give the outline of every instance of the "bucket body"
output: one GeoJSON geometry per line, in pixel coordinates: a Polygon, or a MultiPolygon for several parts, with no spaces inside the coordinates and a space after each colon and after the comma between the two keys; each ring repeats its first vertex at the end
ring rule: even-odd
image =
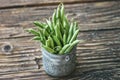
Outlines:
{"type": "Polygon", "coordinates": [[[76,46],[71,52],[63,55],[57,55],[50,53],[43,48],[42,47],[42,51],[43,59],[42,57],[43,65],[43,66],[47,74],[55,77],[59,77],[66,76],[70,74],[75,70],[76,62],[76,46]]]}

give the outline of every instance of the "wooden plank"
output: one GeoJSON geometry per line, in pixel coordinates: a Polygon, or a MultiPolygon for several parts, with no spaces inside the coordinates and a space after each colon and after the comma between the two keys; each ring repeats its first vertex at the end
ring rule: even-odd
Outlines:
{"type": "Polygon", "coordinates": [[[1,0],[0,3],[0,7],[1,9],[10,8],[16,7],[29,6],[36,6],[41,5],[39,6],[43,5],[43,6],[47,5],[51,5],[60,3],[60,2],[73,4],[74,3],[83,3],[87,2],[85,3],[90,2],[102,1],[104,0],[33,0],[35,1],[31,0],[9,0],[11,1],[7,0],[1,0]]]}
{"type": "MultiPolygon", "coordinates": [[[[87,3],[81,4],[72,4],[72,0],[71,0],[70,4],[68,4],[65,6],[67,10],[70,19],[72,17],[79,22],[80,30],[81,28],[81,33],[79,33],[78,39],[86,40],[85,41],[85,42],[78,45],[77,50],[77,67],[75,72],[71,75],[67,77],[61,78],[53,78],[47,75],[44,71],[42,64],[41,58],[41,53],[39,45],[39,43],[32,40],[31,41],[32,35],[28,34],[25,30],[33,26],[32,22],[35,20],[39,20],[44,21],[44,18],[46,18],[51,15],[53,11],[56,7],[57,2],[56,1],[54,6],[53,4],[49,2],[52,5],[41,6],[42,3],[38,3],[38,5],[33,7],[34,6],[30,6],[24,7],[23,6],[15,8],[15,5],[17,5],[19,1],[15,0],[10,0],[15,4],[11,4],[6,6],[14,6],[10,9],[1,9],[0,12],[0,80],[32,80],[49,80],[47,79],[54,80],[86,80],[119,80],[120,78],[120,63],[119,65],[120,59],[120,22],[120,14],[119,16],[120,11],[119,0],[118,2],[114,1],[110,2],[87,3]],[[8,53],[3,51],[3,47],[7,44],[13,46],[12,51],[8,50],[9,54],[8,53]],[[16,1],[15,3],[13,2],[16,1]]],[[[20,3],[20,5],[31,5],[33,3],[25,2],[25,4],[24,3],[20,3]]],[[[44,3],[42,4],[46,4],[48,3],[44,3]]]]}
{"type": "Polygon", "coordinates": [[[11,80],[15,79],[26,80],[49,80],[47,79],[52,80],[67,80],[65,79],[70,80],[80,80],[78,79],[83,80],[98,80],[99,79],[108,80],[106,79],[111,80],[109,79],[114,80],[119,80],[120,77],[119,74],[114,74],[114,73],[118,73],[120,70],[116,70],[118,69],[114,70],[112,68],[112,70],[106,70],[108,69],[104,70],[100,71],[101,70],[95,71],[93,71],[90,73],[87,72],[81,73],[80,74],[76,76],[76,74],[73,74],[73,75],[62,78],[54,78],[47,75],[46,74],[45,72],[41,72],[40,70],[34,69],[34,70],[18,72],[17,74],[15,73],[8,74],[1,76],[1,80],[11,80]],[[113,72],[111,71],[113,70],[113,72]],[[105,74],[106,72],[106,76],[105,74]],[[115,71],[117,72],[114,72],[115,71]]]}
{"type": "MultiPolygon", "coordinates": [[[[120,59],[120,29],[116,29],[112,30],[108,30],[90,31],[84,31],[80,33],[79,34],[78,39],[83,40],[85,40],[86,41],[78,45],[77,50],[77,70],[70,76],[63,78],[59,78],[64,80],[69,79],[74,80],[78,79],[85,80],[97,80],[101,79],[106,80],[114,79],[112,80],[119,79],[120,77],[120,63],[119,65],[120,59]]],[[[54,80],[58,80],[58,78],[53,78],[45,74],[44,69],[43,70],[41,59],[42,57],[39,56],[41,56],[40,48],[38,43],[32,40],[31,41],[31,37],[22,37],[16,38],[12,37],[14,38],[0,39],[1,45],[6,43],[4,42],[9,42],[10,44],[14,46],[12,53],[8,55],[3,53],[4,52],[0,51],[0,80],[11,80],[15,79],[26,80],[31,80],[29,79],[36,80],[40,80],[38,79],[45,80],[50,79],[54,80]],[[39,57],[41,57],[36,61],[40,64],[36,64],[36,63],[34,60],[36,56],[39,57]],[[39,65],[40,67],[40,69],[36,69],[38,68],[39,65]]]]}
{"type": "MultiPolygon", "coordinates": [[[[70,4],[65,5],[66,11],[67,14],[68,12],[68,19],[73,18],[79,23],[80,31],[93,30],[109,29],[120,28],[120,22],[120,5],[120,1],[110,1],[112,2],[107,2],[89,3],[78,4],[68,5],[70,4]]],[[[33,21],[37,20],[41,21],[45,21],[45,19],[52,15],[52,14],[54,10],[57,6],[52,6],[52,5],[50,6],[46,6],[28,7],[16,8],[10,9],[6,9],[0,10],[0,29],[2,29],[4,27],[21,27],[21,25],[23,29],[27,27],[33,27],[33,21]]]]}
{"type": "Polygon", "coordinates": [[[31,37],[24,37],[24,36],[19,37],[20,34],[21,36],[21,32],[23,36],[25,34],[25,33],[23,28],[15,29],[17,28],[3,28],[1,29],[0,30],[1,30],[1,34],[0,35],[3,36],[7,36],[5,35],[6,33],[9,37],[6,39],[3,38],[5,37],[1,37],[0,46],[1,50],[0,48],[0,73],[16,72],[27,70],[36,69],[38,68],[38,66],[35,61],[35,57],[41,56],[40,55],[40,49],[37,49],[37,47],[41,46],[37,44],[39,43],[34,43],[32,39],[31,41],[31,37]],[[13,46],[13,49],[11,53],[9,54],[5,53],[7,52],[2,51],[2,47],[4,50],[3,45],[9,44],[8,43],[13,46]],[[16,38],[12,38],[11,39],[10,34],[11,36],[15,36],[16,34],[16,38]],[[11,31],[13,34],[11,35],[11,31]],[[20,38],[17,38],[18,37],[20,38]]]}

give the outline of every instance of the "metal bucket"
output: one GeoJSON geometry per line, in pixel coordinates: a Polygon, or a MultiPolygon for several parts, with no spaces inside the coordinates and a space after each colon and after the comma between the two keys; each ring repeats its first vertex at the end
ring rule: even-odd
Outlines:
{"type": "Polygon", "coordinates": [[[43,62],[43,66],[47,74],[55,77],[59,77],[66,76],[70,74],[75,70],[76,62],[75,63],[76,59],[76,46],[70,53],[62,55],[58,55],[52,54],[48,52],[44,49],[42,47],[42,52],[43,56],[42,60],[43,62]]]}

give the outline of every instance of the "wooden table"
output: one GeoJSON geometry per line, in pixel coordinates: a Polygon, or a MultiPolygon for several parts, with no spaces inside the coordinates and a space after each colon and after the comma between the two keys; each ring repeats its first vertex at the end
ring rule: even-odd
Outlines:
{"type": "Polygon", "coordinates": [[[107,1],[103,0],[100,1],[96,0],[0,0],[0,80],[120,80],[120,1],[114,0],[107,1]],[[53,11],[57,6],[59,2],[63,2],[65,3],[66,13],[68,13],[68,18],[73,18],[79,22],[80,33],[79,34],[78,38],[81,40],[85,40],[85,42],[78,44],[77,51],[77,64],[76,71],[69,76],[62,78],[54,78],[47,75],[44,70],[42,64],[41,57],[42,59],[39,43],[32,40],[30,39],[34,36],[30,34],[29,34],[25,31],[29,28],[34,28],[33,21],[37,20],[44,21],[46,17],[47,18],[52,15],[53,11]]]}

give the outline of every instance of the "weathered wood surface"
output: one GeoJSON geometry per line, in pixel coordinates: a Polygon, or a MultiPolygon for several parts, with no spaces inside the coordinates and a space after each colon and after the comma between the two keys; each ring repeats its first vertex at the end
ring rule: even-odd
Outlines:
{"type": "MultiPolygon", "coordinates": [[[[72,17],[79,22],[80,28],[82,30],[92,30],[103,29],[107,29],[120,28],[120,17],[119,19],[120,13],[120,2],[112,1],[114,2],[106,2],[92,3],[71,4],[69,4],[64,7],[66,7],[66,11],[68,14],[70,19],[72,17]]],[[[1,27],[19,27],[26,28],[33,27],[32,22],[35,20],[45,21],[45,19],[52,15],[53,11],[56,7],[58,5],[55,5],[51,6],[44,6],[28,7],[24,7],[9,9],[1,9],[0,14],[0,21],[1,27]]]]}
{"type": "MultiPolygon", "coordinates": [[[[0,7],[1,8],[3,9],[4,7],[4,9],[9,8],[17,7],[26,6],[38,6],[36,5],[41,6],[50,5],[57,4],[61,2],[67,3],[71,4],[70,3],[72,4],[73,3],[81,3],[86,2],[84,3],[89,2],[96,2],[96,0],[36,0],[32,1],[34,0],[10,0],[12,1],[5,0],[1,0],[0,7]]],[[[97,0],[98,1],[105,1],[103,0],[97,0]]]]}
{"type": "Polygon", "coordinates": [[[52,0],[42,0],[38,2],[40,0],[33,0],[35,1],[27,0],[0,0],[0,54],[0,80],[120,80],[120,5],[120,1],[111,1],[101,2],[81,3],[82,0],[81,0],[79,4],[79,0],[70,0],[68,3],[68,0],[63,0],[64,2],[68,4],[65,5],[66,11],[66,13],[68,13],[70,19],[72,17],[79,22],[80,29],[81,31],[78,38],[86,41],[78,45],[77,50],[77,67],[75,72],[69,76],[68,77],[60,78],[54,78],[47,75],[46,74],[42,66],[42,58],[39,43],[32,40],[31,41],[32,36],[25,31],[27,29],[35,26],[31,23],[35,20],[38,20],[43,21],[51,15],[53,11],[57,6],[57,5],[60,1],[61,0],[56,0],[55,2],[52,0]],[[21,6],[20,6],[16,8],[17,5],[23,5],[21,6]],[[42,4],[48,4],[46,5],[40,5],[42,4]],[[24,6],[26,5],[32,5],[30,6],[24,6]]]}

